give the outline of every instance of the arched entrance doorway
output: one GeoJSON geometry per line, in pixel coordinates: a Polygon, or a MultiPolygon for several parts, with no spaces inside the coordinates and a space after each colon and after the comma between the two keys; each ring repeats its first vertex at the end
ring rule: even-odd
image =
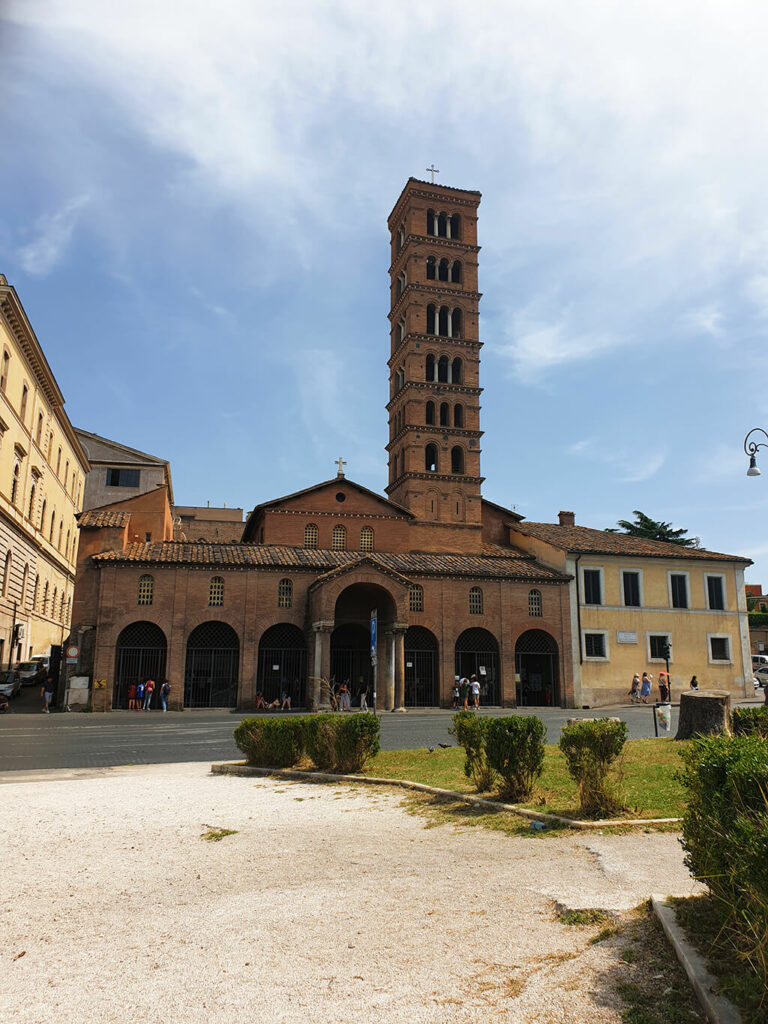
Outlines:
{"type": "Polygon", "coordinates": [[[256,690],[262,693],[265,700],[268,704],[283,697],[286,693],[290,695],[292,707],[303,707],[306,702],[307,657],[305,636],[298,627],[289,623],[279,623],[267,629],[263,634],[259,643],[256,690]]]}
{"type": "Polygon", "coordinates": [[[438,642],[433,633],[424,627],[412,626],[406,632],[404,638],[405,679],[404,688],[404,703],[406,707],[433,707],[439,705],[438,652],[438,642]]]}
{"type": "Polygon", "coordinates": [[[480,628],[470,628],[461,633],[456,642],[455,649],[455,672],[460,678],[465,676],[470,680],[472,675],[476,675],[481,687],[480,705],[498,705],[500,701],[498,674],[498,644],[494,636],[487,630],[480,628]]]}
{"type": "Polygon", "coordinates": [[[520,680],[517,684],[517,705],[522,706],[561,706],[557,668],[558,656],[557,643],[551,635],[542,630],[529,630],[522,634],[516,643],[515,654],[516,673],[520,680]]]}
{"type": "Polygon", "coordinates": [[[116,647],[116,657],[113,696],[112,704],[113,708],[128,708],[128,687],[151,678],[156,682],[158,691],[165,677],[167,642],[164,632],[156,624],[146,621],[138,621],[124,628],[119,635],[116,647]]]}
{"type": "Polygon", "coordinates": [[[239,640],[234,628],[220,621],[208,621],[198,626],[190,633],[187,644],[184,697],[184,707],[189,708],[219,708],[234,707],[237,701],[239,654],[239,640]]]}
{"type": "MultiPolygon", "coordinates": [[[[369,583],[355,583],[343,590],[336,600],[334,616],[335,627],[331,635],[331,682],[335,687],[347,681],[352,697],[352,705],[359,704],[359,692],[368,687],[370,705],[373,691],[373,672],[370,649],[370,627],[371,613],[375,608],[377,620],[379,657],[382,657],[384,635],[394,622],[396,613],[395,604],[389,592],[380,585],[369,583]]],[[[383,669],[380,665],[377,680],[378,701],[381,702],[386,685],[383,669]]]]}

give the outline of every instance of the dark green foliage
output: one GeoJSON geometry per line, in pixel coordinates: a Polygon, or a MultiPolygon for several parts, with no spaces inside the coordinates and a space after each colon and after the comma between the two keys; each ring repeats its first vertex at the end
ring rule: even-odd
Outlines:
{"type": "Polygon", "coordinates": [[[450,730],[456,737],[457,741],[465,750],[464,772],[467,778],[471,778],[479,792],[490,790],[494,785],[495,773],[488,763],[485,748],[485,742],[489,718],[469,711],[461,711],[453,716],[453,724],[450,730]]]}
{"type": "Polygon", "coordinates": [[[697,738],[683,753],[684,767],[681,778],[688,791],[688,804],[683,821],[683,845],[687,853],[686,862],[695,876],[707,885],[713,898],[713,906],[721,921],[723,940],[729,943],[738,958],[748,963],[757,976],[763,991],[768,993],[768,743],[758,736],[716,737],[697,738]]]}
{"type": "Polygon", "coordinates": [[[376,714],[359,714],[328,714],[303,717],[304,743],[307,754],[319,770],[345,774],[361,771],[367,761],[379,752],[380,721],[376,714]]]}
{"type": "Polygon", "coordinates": [[[606,532],[623,532],[630,535],[647,539],[663,541],[686,547],[699,547],[699,539],[685,537],[688,531],[684,529],[673,529],[670,523],[653,520],[639,510],[634,510],[635,521],[619,520],[617,525],[622,529],[609,528],[606,532]]]}
{"type": "Polygon", "coordinates": [[[768,740],[768,706],[762,705],[755,707],[735,707],[732,712],[732,720],[734,735],[739,736],[756,735],[768,740]]]}
{"type": "Polygon", "coordinates": [[[610,773],[621,753],[627,737],[627,723],[606,719],[586,720],[565,726],[562,730],[559,745],[564,755],[569,773],[579,786],[581,812],[586,817],[607,817],[620,812],[624,806],[616,788],[616,784],[610,773]]]}
{"type": "Polygon", "coordinates": [[[485,745],[487,762],[501,777],[499,789],[502,796],[513,802],[524,800],[530,797],[535,782],[543,770],[545,728],[541,720],[532,716],[507,716],[488,720],[485,745]]]}
{"type": "Polygon", "coordinates": [[[303,753],[303,732],[300,718],[295,717],[287,718],[260,718],[243,719],[234,732],[234,738],[238,747],[246,757],[249,764],[262,767],[290,767],[296,765],[303,753]]]}
{"type": "Polygon", "coordinates": [[[749,629],[763,629],[768,628],[768,613],[762,612],[749,612],[748,617],[749,629]]]}

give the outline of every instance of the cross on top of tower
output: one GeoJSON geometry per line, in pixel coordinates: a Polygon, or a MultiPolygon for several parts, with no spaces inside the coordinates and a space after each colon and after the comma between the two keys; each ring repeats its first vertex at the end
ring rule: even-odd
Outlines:
{"type": "Polygon", "coordinates": [[[431,181],[434,185],[435,181],[435,174],[440,174],[439,169],[435,168],[434,163],[428,168],[426,168],[427,173],[430,173],[431,177],[431,181]]]}
{"type": "Polygon", "coordinates": [[[348,463],[340,456],[339,459],[334,461],[338,467],[337,477],[343,477],[344,475],[343,467],[348,463]]]}

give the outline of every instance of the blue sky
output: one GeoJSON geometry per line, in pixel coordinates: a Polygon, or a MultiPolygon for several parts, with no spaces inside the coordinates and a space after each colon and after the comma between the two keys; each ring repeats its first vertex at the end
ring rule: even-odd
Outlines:
{"type": "Polygon", "coordinates": [[[760,2],[607,3],[602,0],[413,3],[184,1],[4,0],[0,41],[4,128],[0,162],[0,269],[16,287],[65,394],[73,423],[169,459],[178,503],[252,505],[334,475],[333,460],[343,454],[350,478],[381,492],[386,482],[388,243],[385,220],[408,175],[420,177],[434,160],[444,184],[483,191],[479,225],[485,496],[536,520],[554,520],[559,508],[573,509],[580,524],[607,527],[636,509],[687,528],[708,547],[754,558],[747,580],[768,584],[768,452],[762,479],[747,479],[742,443],[748,428],[767,425],[768,315],[768,82],[763,58],[768,16],[760,2]]]}

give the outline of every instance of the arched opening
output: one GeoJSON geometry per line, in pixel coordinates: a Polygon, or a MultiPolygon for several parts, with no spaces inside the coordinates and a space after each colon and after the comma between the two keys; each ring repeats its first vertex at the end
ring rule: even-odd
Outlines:
{"type": "Polygon", "coordinates": [[[434,257],[429,256],[426,260],[426,276],[427,280],[436,280],[436,262],[434,257]]]}
{"type": "Polygon", "coordinates": [[[440,237],[448,237],[448,217],[444,212],[437,215],[437,235],[440,237]]]}
{"type": "Polygon", "coordinates": [[[429,334],[436,334],[436,310],[434,305],[431,304],[427,306],[426,317],[426,332],[429,334]]]}
{"type": "Polygon", "coordinates": [[[463,370],[461,358],[457,357],[452,361],[451,378],[452,383],[457,384],[463,383],[462,376],[462,370],[463,370]]]}
{"type": "Polygon", "coordinates": [[[532,589],[529,593],[528,601],[529,607],[529,616],[534,617],[542,617],[543,612],[542,603],[542,593],[537,589],[532,589]]]}
{"type": "Polygon", "coordinates": [[[434,401],[429,400],[426,404],[425,415],[425,421],[426,425],[435,425],[435,405],[434,401]]]}
{"type": "Polygon", "coordinates": [[[436,235],[437,231],[435,211],[430,208],[427,212],[426,233],[429,235],[436,235]]]}
{"type": "Polygon", "coordinates": [[[425,377],[426,381],[435,381],[435,356],[431,354],[426,356],[425,369],[425,377]]]}
{"type": "Polygon", "coordinates": [[[460,216],[457,214],[453,214],[450,219],[450,237],[456,239],[460,239],[461,235],[461,227],[460,216]]]}
{"type": "Polygon", "coordinates": [[[456,641],[455,650],[455,672],[460,678],[465,677],[470,680],[474,674],[480,683],[480,696],[482,705],[496,705],[500,703],[500,693],[498,677],[498,644],[494,636],[487,630],[480,628],[471,628],[462,632],[456,641]]]}
{"type": "Polygon", "coordinates": [[[451,472],[455,474],[462,474],[465,472],[464,465],[464,450],[459,446],[454,446],[451,450],[451,472]]]}
{"type": "Polygon", "coordinates": [[[281,700],[286,693],[290,696],[292,707],[301,707],[305,705],[307,662],[305,636],[297,626],[287,623],[281,623],[271,627],[264,632],[259,643],[257,675],[257,691],[261,692],[266,703],[270,704],[276,700],[281,700]]]}
{"type": "Polygon", "coordinates": [[[441,306],[439,310],[438,325],[437,334],[444,337],[449,336],[449,311],[447,306],[441,306]]]}
{"type": "Polygon", "coordinates": [[[450,332],[450,336],[457,338],[461,338],[462,332],[462,312],[460,308],[454,308],[452,311],[450,321],[451,327],[450,332]]]}
{"type": "Polygon", "coordinates": [[[445,258],[440,260],[438,267],[438,280],[447,282],[449,279],[449,261],[445,258]]]}
{"type": "MultiPolygon", "coordinates": [[[[167,643],[163,630],[153,623],[146,621],[137,621],[124,628],[119,635],[116,646],[115,670],[112,705],[115,708],[128,708],[128,693],[131,686],[152,679],[156,684],[156,693],[165,678],[167,643]]],[[[43,600],[44,610],[47,602],[47,583],[43,600]]]]}
{"type": "Polygon", "coordinates": [[[368,526],[362,526],[360,533],[360,550],[364,552],[370,552],[374,550],[374,529],[368,526]]]}
{"type": "Polygon", "coordinates": [[[448,403],[444,402],[440,404],[440,426],[449,426],[449,407],[448,403]]]}
{"type": "MultiPolygon", "coordinates": [[[[395,603],[387,590],[377,584],[357,583],[346,588],[337,598],[334,615],[336,627],[331,634],[331,685],[337,687],[346,682],[354,705],[359,705],[360,691],[369,687],[368,703],[372,704],[372,690],[373,682],[370,645],[370,624],[371,612],[376,608],[380,658],[384,658],[385,631],[395,618],[395,603]]],[[[384,685],[382,671],[379,672],[379,691],[383,693],[384,685]]]]}
{"type": "Polygon", "coordinates": [[[431,443],[425,446],[425,472],[437,472],[438,462],[437,446],[431,443]]]}
{"type": "Polygon", "coordinates": [[[190,633],[187,644],[184,692],[184,707],[189,708],[224,708],[236,706],[237,698],[239,655],[239,639],[234,629],[228,624],[218,621],[209,621],[201,624],[190,633]]]}
{"type": "Polygon", "coordinates": [[[441,356],[438,361],[437,374],[438,382],[449,383],[449,368],[450,366],[448,356],[441,356]]]}
{"type": "Polygon", "coordinates": [[[451,283],[461,283],[462,277],[462,269],[460,260],[455,260],[451,266],[451,283]]]}
{"type": "Polygon", "coordinates": [[[346,529],[342,524],[337,524],[332,531],[332,550],[346,550],[346,529]]]}
{"type": "Polygon", "coordinates": [[[454,420],[454,427],[463,428],[464,424],[463,407],[460,403],[454,406],[453,418],[454,420]]]}
{"type": "Polygon", "coordinates": [[[515,649],[515,672],[520,681],[516,684],[517,692],[517,705],[522,706],[561,706],[561,698],[558,677],[558,652],[557,643],[551,635],[542,630],[528,630],[519,637],[515,649]]]}
{"type": "Polygon", "coordinates": [[[313,549],[318,547],[318,528],[316,524],[308,524],[305,526],[304,537],[304,548],[313,548],[313,549]]]}
{"type": "Polygon", "coordinates": [[[439,705],[438,642],[432,631],[420,626],[412,626],[405,632],[404,643],[405,667],[404,690],[404,703],[406,707],[433,707],[439,705]]]}

